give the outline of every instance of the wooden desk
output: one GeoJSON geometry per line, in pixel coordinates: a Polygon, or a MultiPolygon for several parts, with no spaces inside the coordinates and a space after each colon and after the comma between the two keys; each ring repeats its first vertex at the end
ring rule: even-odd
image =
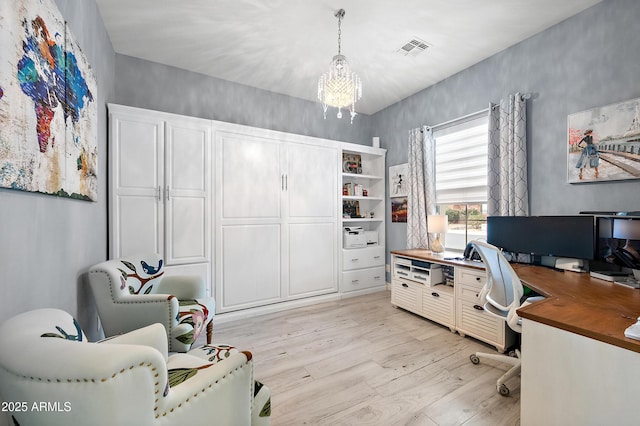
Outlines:
{"type": "MultiPolygon", "coordinates": [[[[517,311],[524,318],[640,353],[640,341],[626,338],[623,331],[635,322],[640,315],[640,290],[591,277],[586,273],[564,272],[545,267],[520,264],[511,264],[524,284],[547,298],[517,311]]],[[[392,254],[452,265],[484,270],[482,263],[452,259],[462,255],[454,253],[437,254],[421,249],[391,250],[392,254]]]]}
{"type": "Polygon", "coordinates": [[[545,296],[546,299],[518,310],[519,315],[524,318],[574,333],[636,352],[640,352],[640,341],[624,337],[624,330],[635,322],[640,314],[640,290],[591,277],[587,273],[563,272],[544,267],[514,264],[514,269],[525,285],[545,296]]]}
{"type": "MultiPolygon", "coordinates": [[[[513,268],[526,286],[544,295],[546,299],[517,310],[523,319],[522,340],[521,402],[521,425],[638,425],[637,396],[640,392],[640,341],[626,338],[623,331],[640,317],[640,289],[634,289],[591,277],[586,273],[564,272],[538,266],[514,264],[513,268]]],[[[435,255],[425,250],[398,250],[391,253],[458,266],[481,269],[483,264],[446,259],[457,255],[435,255]]]]}

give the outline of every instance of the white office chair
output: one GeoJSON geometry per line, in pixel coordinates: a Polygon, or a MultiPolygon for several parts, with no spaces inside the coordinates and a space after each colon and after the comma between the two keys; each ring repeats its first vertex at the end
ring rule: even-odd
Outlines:
{"type": "MultiPolygon", "coordinates": [[[[487,274],[487,281],[479,296],[486,312],[502,319],[507,322],[508,326],[517,333],[521,333],[521,319],[517,314],[516,309],[533,302],[543,297],[532,297],[521,303],[524,292],[522,284],[516,273],[498,248],[492,245],[478,241],[471,242],[482,258],[487,274]]],[[[481,358],[499,361],[513,366],[497,380],[497,391],[504,396],[509,396],[510,390],[504,383],[509,379],[520,374],[521,368],[520,351],[515,349],[515,357],[509,355],[477,352],[469,357],[473,364],[478,364],[481,358]]]]}

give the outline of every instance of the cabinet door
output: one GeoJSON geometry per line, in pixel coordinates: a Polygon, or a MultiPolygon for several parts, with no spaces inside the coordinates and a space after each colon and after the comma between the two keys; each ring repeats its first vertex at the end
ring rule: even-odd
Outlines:
{"type": "Polygon", "coordinates": [[[337,196],[338,156],[337,149],[318,146],[290,143],[287,149],[286,190],[288,205],[288,219],[312,218],[333,221],[337,219],[337,196]]]}
{"type": "Polygon", "coordinates": [[[152,252],[163,253],[163,225],[164,217],[161,197],[163,182],[164,144],[164,122],[149,115],[128,114],[111,114],[110,127],[109,168],[110,192],[110,258],[118,258],[141,252],[152,252]]]}
{"type": "Polygon", "coordinates": [[[230,225],[221,227],[221,256],[220,271],[222,283],[218,300],[222,312],[226,311],[262,305],[282,300],[281,287],[281,270],[280,257],[281,245],[280,241],[281,229],[278,224],[266,224],[264,225],[230,225]]]}
{"type": "Polygon", "coordinates": [[[294,298],[338,291],[338,287],[337,198],[338,155],[335,148],[294,143],[287,143],[284,200],[284,209],[286,213],[288,238],[287,256],[288,264],[288,297],[294,298]]]}
{"type": "Polygon", "coordinates": [[[311,224],[289,224],[289,280],[288,293],[291,298],[336,292],[338,288],[338,268],[336,256],[337,248],[335,241],[336,227],[335,223],[315,223],[311,224]]]}
{"type": "Polygon", "coordinates": [[[272,140],[252,137],[247,135],[230,133],[224,133],[219,135],[221,146],[221,159],[218,163],[221,168],[221,197],[222,219],[280,219],[281,213],[281,192],[285,183],[281,168],[280,144],[272,140]]]}
{"type": "Polygon", "coordinates": [[[211,126],[208,120],[186,119],[166,122],[165,201],[165,227],[166,233],[165,258],[167,265],[203,262],[207,262],[209,258],[210,234],[210,164],[211,126]]]}

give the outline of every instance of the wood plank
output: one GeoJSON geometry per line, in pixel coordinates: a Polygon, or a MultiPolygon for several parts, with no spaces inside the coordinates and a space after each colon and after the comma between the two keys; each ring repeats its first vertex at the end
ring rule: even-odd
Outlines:
{"type": "Polygon", "coordinates": [[[389,291],[370,294],[221,324],[214,327],[214,343],[228,343],[250,351],[254,354],[255,377],[269,386],[272,392],[272,425],[418,425],[422,426],[460,424],[500,425],[519,424],[520,396],[519,377],[507,383],[512,392],[509,397],[501,397],[495,390],[496,380],[509,367],[490,360],[477,365],[470,364],[469,355],[477,351],[496,353],[494,348],[468,337],[464,338],[442,326],[406,311],[391,307],[389,291]]]}

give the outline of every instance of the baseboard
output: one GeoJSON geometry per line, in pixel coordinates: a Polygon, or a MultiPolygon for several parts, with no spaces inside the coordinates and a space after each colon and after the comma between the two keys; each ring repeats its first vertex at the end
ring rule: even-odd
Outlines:
{"type": "MultiPolygon", "coordinates": [[[[214,318],[214,324],[218,324],[244,319],[251,318],[263,315],[292,309],[322,303],[340,300],[346,298],[354,297],[386,290],[390,289],[388,282],[386,285],[379,286],[361,290],[353,291],[346,293],[334,293],[327,295],[316,296],[307,298],[288,301],[234,311],[224,313],[216,314],[214,318]]],[[[214,326],[214,335],[215,333],[215,325],[214,326]]]]}

